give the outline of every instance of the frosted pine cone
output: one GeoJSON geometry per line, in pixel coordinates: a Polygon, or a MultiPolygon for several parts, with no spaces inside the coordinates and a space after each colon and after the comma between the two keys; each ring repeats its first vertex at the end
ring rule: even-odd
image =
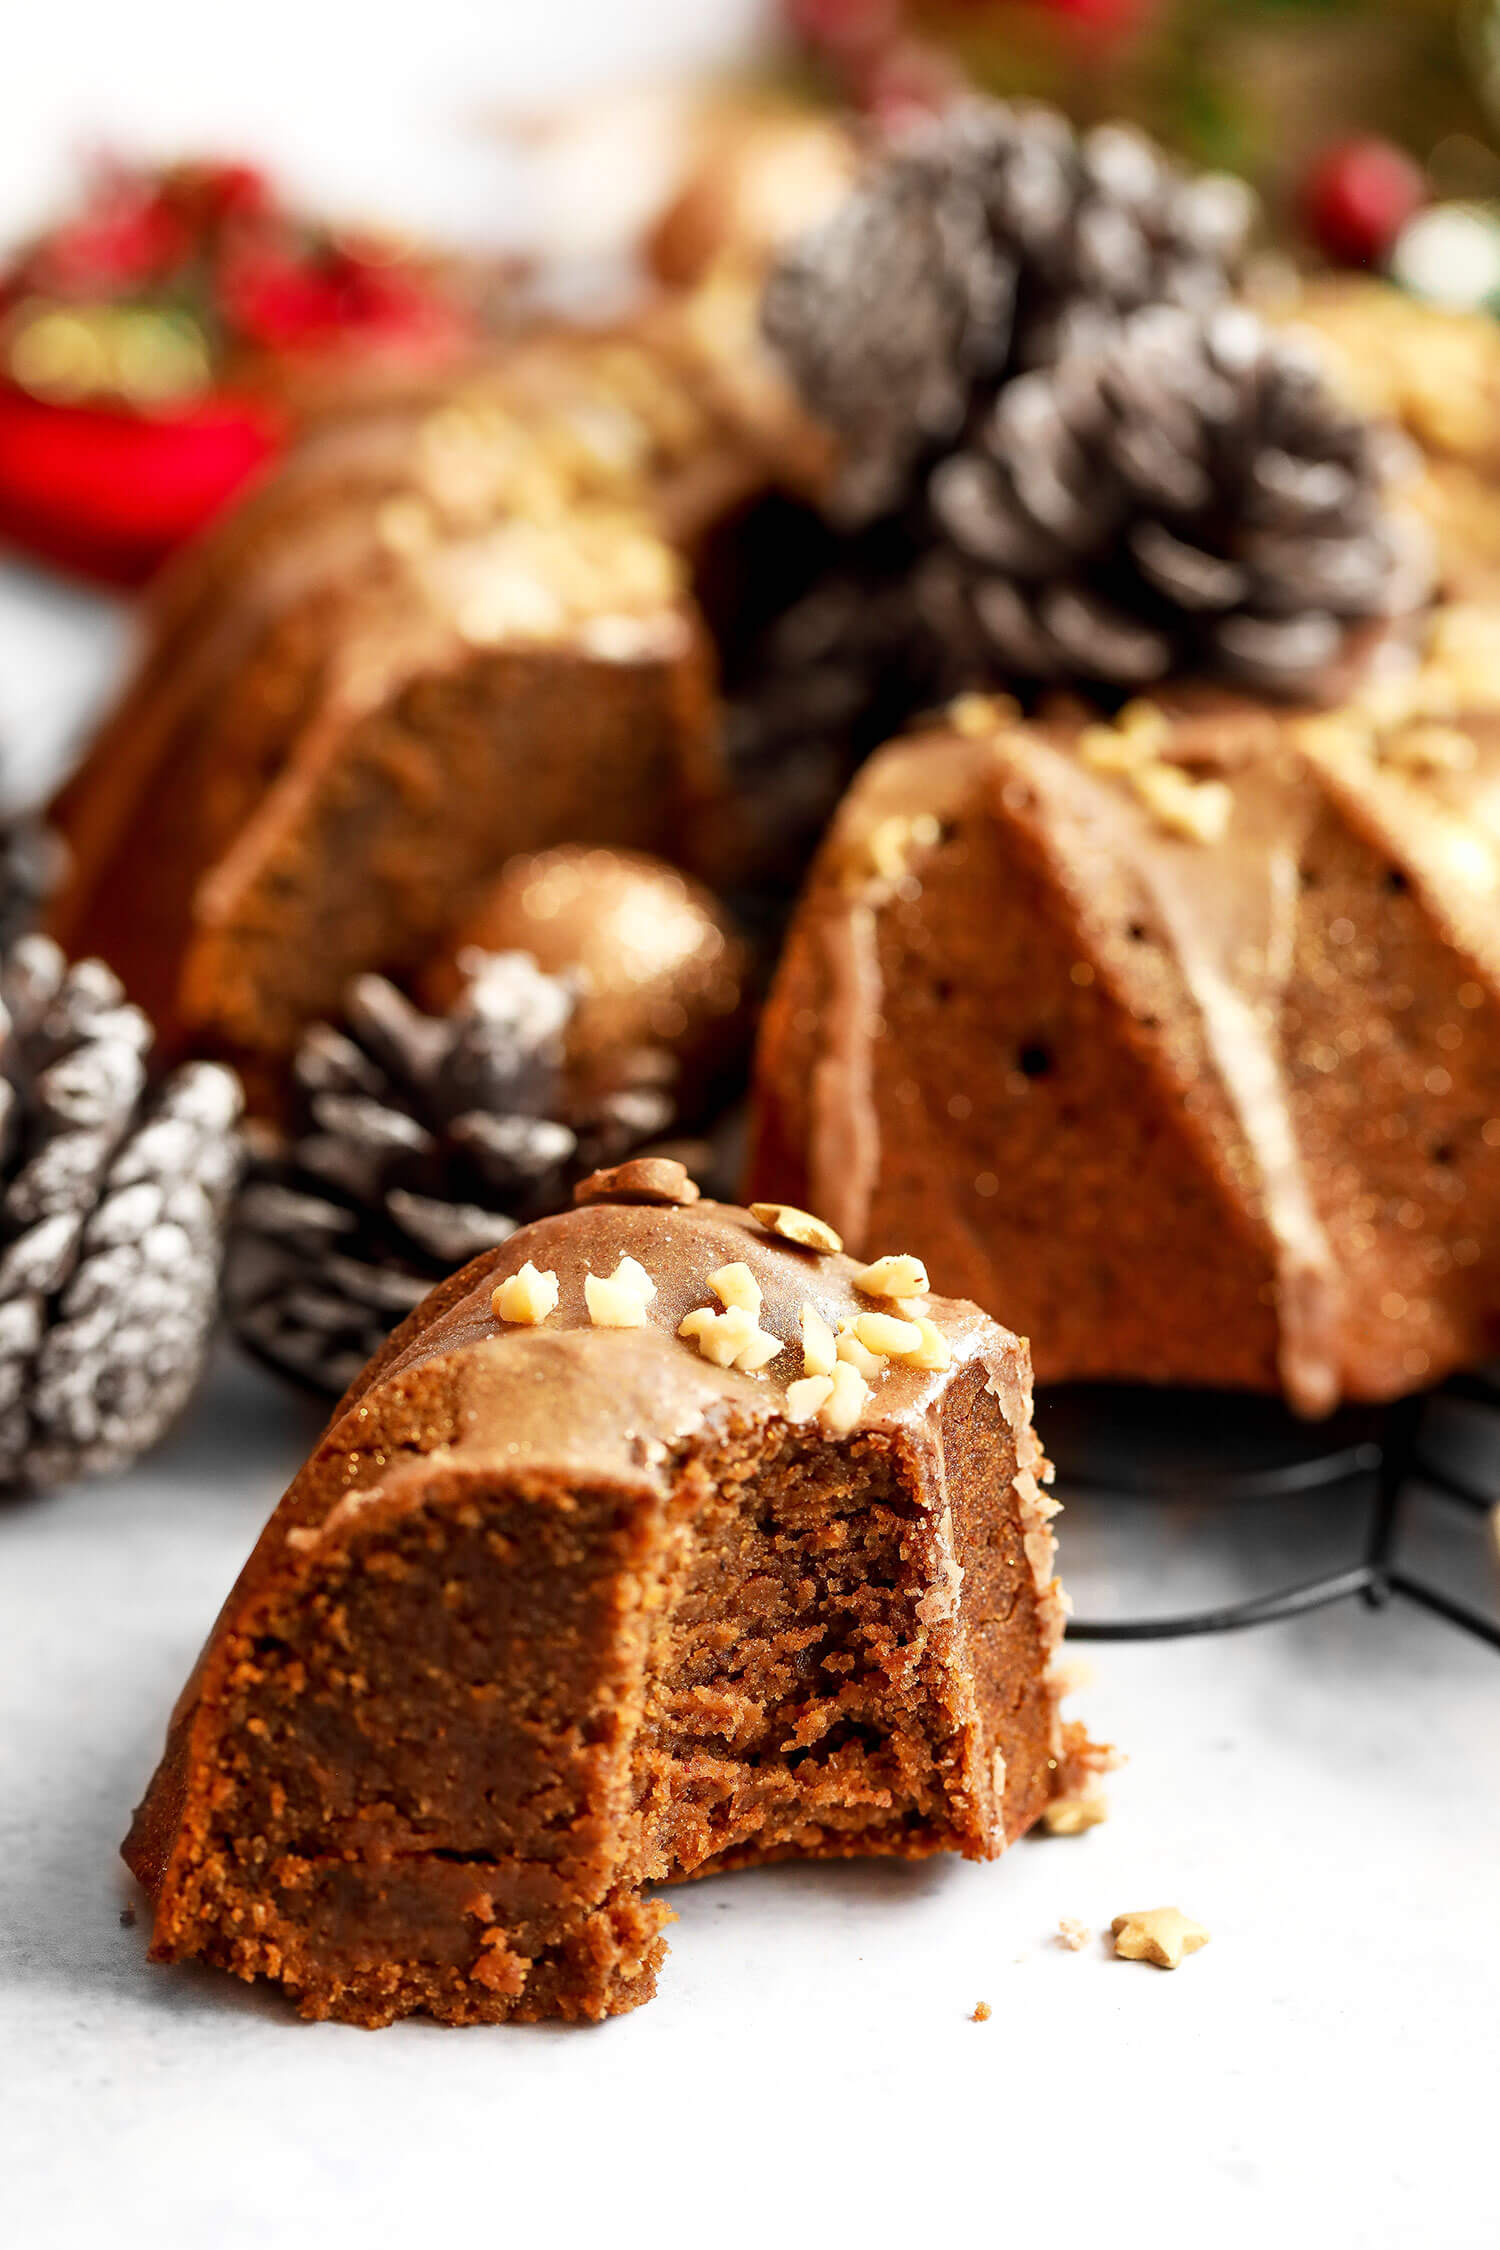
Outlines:
{"type": "Polygon", "coordinates": [[[1135,128],[1108,124],[1079,135],[1052,109],[974,98],[907,133],[825,223],[783,254],[768,283],[763,312],[765,331],[785,357],[807,402],[843,441],[839,509],[845,521],[864,521],[901,505],[929,454],[957,441],[977,404],[1018,371],[1053,363],[1073,344],[1099,341],[1122,316],[1160,302],[1199,310],[1227,299],[1250,226],[1253,204],[1243,184],[1221,176],[1185,174],[1135,128]]]}
{"type": "Polygon", "coordinates": [[[363,976],[349,988],[344,1029],[316,1025],[305,1036],[295,1064],[300,1112],[290,1139],[267,1139],[254,1157],[237,1209],[226,1280],[229,1316],[248,1348],[299,1381],[334,1395],[346,1388],[392,1329],[439,1280],[531,1219],[567,1205],[575,1180],[636,1150],[671,1121],[674,1103],[655,1080],[576,1099],[566,1081],[564,1035],[576,998],[568,977],[546,975],[522,952],[466,955],[467,985],[447,1016],[428,1016],[379,976],[363,976]]]}
{"type": "Polygon", "coordinates": [[[218,1065],[188,1064],[153,1093],[146,1082],[152,1028],[102,962],[85,961],[69,967],[52,941],[33,935],[16,941],[0,959],[0,1158],[0,1478],[8,1485],[45,1485],[122,1466],[157,1442],[182,1409],[196,1382],[214,1322],[224,1222],[238,1172],[239,1083],[218,1065]]]}
{"type": "Polygon", "coordinates": [[[1408,609],[1425,593],[1429,563],[1414,534],[1383,513],[1383,439],[1338,404],[1301,348],[1237,307],[1199,315],[1157,306],[1130,317],[1106,341],[1004,385],[965,443],[929,470],[926,497],[932,540],[917,573],[917,603],[946,654],[952,686],[989,674],[1138,685],[1188,665],[1214,670],[1270,691],[1302,691],[1338,656],[1349,622],[1408,609]]]}

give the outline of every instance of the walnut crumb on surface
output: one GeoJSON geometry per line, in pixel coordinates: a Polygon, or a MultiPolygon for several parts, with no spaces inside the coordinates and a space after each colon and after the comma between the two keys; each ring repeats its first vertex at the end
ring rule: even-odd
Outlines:
{"type": "Polygon", "coordinates": [[[853,1326],[854,1333],[866,1350],[883,1359],[903,1358],[921,1347],[921,1331],[914,1323],[891,1314],[868,1313],[856,1316],[853,1326]]]}
{"type": "Polygon", "coordinates": [[[970,2020],[976,2022],[985,2022],[990,2020],[992,2015],[991,2005],[986,2001],[980,2000],[975,2005],[972,2011],[970,2020]]]}
{"type": "Polygon", "coordinates": [[[1092,1934],[1088,1926],[1079,1920],[1065,1917],[1059,1921],[1055,1940],[1061,1948],[1072,1952],[1081,1951],[1088,1943],[1092,1934]]]}
{"type": "Polygon", "coordinates": [[[1019,720],[1021,711],[1018,701],[1008,694],[991,694],[969,691],[956,696],[947,706],[946,717],[955,731],[971,738],[983,739],[996,733],[1001,727],[1019,720]]]}
{"type": "Polygon", "coordinates": [[[511,1324],[538,1325],[544,1322],[556,1308],[559,1300],[559,1282],[555,1272],[537,1268],[530,1259],[517,1272],[505,1278],[494,1290],[491,1301],[492,1310],[498,1319],[511,1324]]]}
{"type": "Polygon", "coordinates": [[[927,1295],[929,1287],[927,1271],[920,1259],[907,1255],[884,1255],[854,1275],[854,1286],[864,1295],[896,1301],[927,1295]]]}
{"type": "Polygon", "coordinates": [[[794,1206],[768,1202],[757,1202],[749,1206],[752,1216],[771,1233],[798,1246],[829,1255],[837,1254],[843,1250],[842,1237],[824,1221],[794,1206]]]}
{"type": "Polygon", "coordinates": [[[655,1284],[642,1266],[630,1256],[623,1256],[611,1276],[603,1277],[590,1274],[585,1277],[585,1298],[591,1322],[596,1327],[631,1328],[645,1326],[647,1305],[656,1293],[655,1284]]]}
{"type": "Polygon", "coordinates": [[[1187,1955],[1197,1952],[1209,1942],[1209,1931],[1174,1907],[1166,1907],[1115,1916],[1111,1925],[1116,1955],[1123,1959],[1147,1961],[1163,1969],[1175,1969],[1187,1955]]]}
{"type": "Polygon", "coordinates": [[[725,1308],[741,1309],[758,1319],[762,1304],[762,1293],[747,1264],[735,1261],[718,1269],[708,1276],[708,1284],[725,1308]]]}
{"type": "Polygon", "coordinates": [[[832,1395],[834,1387],[832,1376],[817,1372],[794,1381],[787,1386],[786,1409],[789,1420],[802,1422],[810,1419],[824,1407],[832,1395]]]}
{"type": "Polygon", "coordinates": [[[709,1307],[701,1307],[685,1316],[678,1328],[678,1336],[696,1343],[701,1355],[716,1366],[754,1373],[766,1366],[784,1347],[780,1339],[759,1327],[756,1315],[747,1305],[730,1303],[718,1314],[709,1307]]]}
{"type": "Polygon", "coordinates": [[[851,1366],[867,1383],[877,1380],[885,1371],[885,1361],[861,1341],[851,1320],[841,1318],[835,1348],[837,1362],[851,1366]]]}
{"type": "Polygon", "coordinates": [[[1087,1788],[1055,1798],[1044,1808],[1041,1819],[1047,1834],[1055,1836],[1073,1836],[1105,1822],[1109,1816],[1108,1800],[1102,1791],[1096,1788],[1087,1788]]]}
{"type": "Polygon", "coordinates": [[[836,1340],[833,1332],[814,1306],[809,1302],[802,1305],[799,1318],[803,1345],[804,1374],[809,1377],[832,1376],[838,1357],[836,1340]]]}
{"type": "Polygon", "coordinates": [[[836,1366],[832,1375],[830,1396],[820,1412],[820,1419],[824,1426],[835,1434],[846,1435],[856,1426],[870,1395],[869,1385],[854,1367],[842,1360],[836,1366]]]}

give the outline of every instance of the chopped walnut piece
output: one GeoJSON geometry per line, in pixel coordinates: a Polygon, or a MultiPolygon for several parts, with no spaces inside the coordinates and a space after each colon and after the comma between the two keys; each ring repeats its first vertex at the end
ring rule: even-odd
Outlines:
{"type": "Polygon", "coordinates": [[[840,1321],[835,1349],[837,1362],[851,1366],[865,1381],[875,1381],[885,1372],[885,1362],[860,1341],[852,1321],[845,1319],[840,1321]]]}
{"type": "Polygon", "coordinates": [[[1110,1924],[1117,1956],[1126,1959],[1147,1961],[1165,1969],[1175,1969],[1186,1956],[1199,1950],[1209,1942],[1209,1931],[1173,1907],[1117,1915],[1110,1924]]]}
{"type": "Polygon", "coordinates": [[[1418,771],[1464,771],[1476,764],[1477,748],[1470,736],[1457,727],[1428,721],[1404,726],[1382,737],[1379,754],[1384,762],[1418,771]]]}
{"type": "Polygon", "coordinates": [[[868,1384],[855,1367],[841,1360],[836,1366],[831,1381],[831,1394],[819,1413],[824,1426],[835,1434],[847,1435],[858,1422],[870,1395],[868,1384]]]}
{"type": "Polygon", "coordinates": [[[914,1313],[911,1320],[918,1330],[920,1342],[916,1348],[897,1355],[903,1363],[925,1371],[944,1371],[952,1365],[952,1352],[947,1340],[927,1315],[914,1313]]]}
{"type": "Polygon", "coordinates": [[[1088,1943],[1092,1933],[1088,1926],[1075,1918],[1062,1918],[1058,1923],[1057,1943],[1065,1949],[1074,1952],[1081,1951],[1088,1943]]]}
{"type": "Polygon", "coordinates": [[[720,1268],[708,1276],[708,1284],[726,1308],[739,1308],[758,1320],[762,1302],[762,1293],[748,1265],[742,1262],[733,1262],[720,1268]]]}
{"type": "Polygon", "coordinates": [[[1084,728],[1078,738],[1078,751],[1084,763],[1099,772],[1131,774],[1158,759],[1172,737],[1172,725],[1165,712],[1157,705],[1145,699],[1135,699],[1123,706],[1112,724],[1097,724],[1084,728]]]}
{"type": "Polygon", "coordinates": [[[573,1200],[576,1205],[605,1201],[618,1201],[687,1206],[700,1200],[700,1190],[679,1161],[663,1158],[637,1158],[611,1168],[595,1171],[575,1186],[573,1200]]]}
{"type": "Polygon", "coordinates": [[[826,1222],[794,1206],[779,1203],[760,1202],[750,1205],[751,1215],[770,1232],[801,1247],[832,1255],[843,1251],[842,1238],[826,1222]]]}
{"type": "Polygon", "coordinates": [[[784,1348],[780,1339],[758,1327],[755,1314],[742,1305],[730,1305],[720,1314],[705,1306],[689,1313],[679,1325],[677,1335],[695,1341],[702,1356],[717,1366],[737,1368],[744,1372],[758,1372],[784,1348]]]}
{"type": "Polygon", "coordinates": [[[800,1326],[803,1342],[804,1372],[806,1376],[831,1376],[837,1362],[836,1340],[833,1331],[811,1303],[804,1303],[800,1312],[800,1326]]]}
{"type": "Polygon", "coordinates": [[[1076,1792],[1056,1797],[1044,1808],[1041,1818],[1043,1826],[1049,1834],[1056,1836],[1076,1835],[1106,1821],[1109,1816],[1108,1800],[1097,1788],[1085,1788],[1076,1792]]]}
{"type": "Polygon", "coordinates": [[[881,1257],[854,1276],[854,1285],[863,1294],[885,1299],[898,1300],[926,1295],[929,1288],[927,1272],[920,1259],[907,1255],[887,1255],[881,1257]]]}
{"type": "Polygon", "coordinates": [[[902,1358],[919,1349],[922,1342],[921,1330],[915,1323],[885,1313],[869,1313],[856,1316],[852,1328],[859,1341],[870,1352],[883,1359],[902,1358]]]}
{"type": "Polygon", "coordinates": [[[504,1322],[521,1325],[538,1325],[545,1321],[556,1308],[559,1297],[559,1284],[555,1271],[538,1269],[529,1258],[518,1271],[505,1278],[492,1293],[491,1306],[495,1316],[504,1322]]]}
{"type": "Polygon", "coordinates": [[[1002,727],[1020,719],[1020,705],[1014,697],[1004,694],[987,694],[970,691],[957,696],[947,705],[946,717],[955,731],[967,737],[981,739],[992,736],[1002,727]]]}
{"type": "Polygon", "coordinates": [[[812,1374],[788,1384],[786,1396],[787,1418],[794,1422],[806,1421],[819,1412],[832,1395],[834,1387],[832,1378],[824,1374],[812,1374]]]}
{"type": "Polygon", "coordinates": [[[595,1327],[632,1328],[645,1325],[647,1305],[656,1292],[656,1285],[642,1266],[630,1256],[623,1256],[613,1274],[607,1278],[590,1274],[585,1277],[585,1298],[591,1322],[595,1327]]]}
{"type": "Polygon", "coordinates": [[[1226,782],[1214,780],[1197,781],[1177,767],[1163,761],[1145,764],[1130,774],[1133,788],[1161,827],[1198,843],[1220,842],[1227,829],[1234,807],[1233,791],[1226,782]]]}

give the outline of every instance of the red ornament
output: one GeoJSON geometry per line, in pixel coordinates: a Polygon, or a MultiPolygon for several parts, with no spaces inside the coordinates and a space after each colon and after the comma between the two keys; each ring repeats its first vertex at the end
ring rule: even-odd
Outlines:
{"type": "Polygon", "coordinates": [[[1421,167],[1402,149],[1378,137],[1362,137],[1332,146],[1319,158],[1306,179],[1302,196],[1303,218],[1316,244],[1335,263],[1367,267],[1382,263],[1403,227],[1427,199],[1428,185],[1421,167]]]}
{"type": "Polygon", "coordinates": [[[275,455],[285,435],[276,416],[258,402],[219,395],[184,411],[155,417],[120,409],[54,405],[11,385],[0,385],[0,539],[72,571],[126,586],[144,581],[167,553],[206,524],[248,479],[275,455]]]}
{"type": "Polygon", "coordinates": [[[299,385],[332,371],[335,392],[379,380],[379,368],[424,369],[466,350],[476,338],[473,316],[446,269],[303,220],[280,206],[259,174],[244,165],[210,162],[145,171],[109,164],[96,168],[79,211],[27,249],[0,278],[0,537],[68,568],[127,584],[143,578],[176,545],[204,525],[286,440],[299,385]]]}

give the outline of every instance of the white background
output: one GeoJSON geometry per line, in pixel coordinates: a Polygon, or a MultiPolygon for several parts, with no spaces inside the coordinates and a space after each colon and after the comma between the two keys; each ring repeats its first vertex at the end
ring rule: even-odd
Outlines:
{"type": "MultiPolygon", "coordinates": [[[[1076,1840],[1026,1843],[997,1866],[779,1868],[687,1888],[656,2003],[598,2030],[362,2031],[299,2025],[274,1999],[208,1973],[150,1969],[117,1848],[195,1648],[267,1511],[316,1433],[316,1414],[228,1356],[181,1434],[132,1476],[0,1513],[0,2240],[21,2250],[237,2250],[250,2245],[761,2243],[1054,2240],[1063,2243],[1491,2247],[1500,2235],[1500,1659],[1414,1612],[1344,1610],[1235,1639],[1101,1651],[1081,1710],[1131,1752],[1109,1824],[1076,1840]],[[1207,1923],[1213,1943],[1173,1976],[1055,1943],[1057,1922],[1169,1902],[1207,1923]]],[[[533,4],[167,6],[32,5],[1,10],[0,235],[17,227],[65,181],[70,149],[99,136],[138,146],[239,144],[327,200],[516,240],[546,223],[554,184],[488,134],[488,119],[586,83],[637,86],[670,63],[723,59],[768,11],[744,0],[533,0],[533,4]]],[[[1318,1568],[1357,1536],[1353,1515],[1329,1499],[1232,1513],[1093,1502],[1064,1518],[1064,1561],[1084,1608],[1177,1607],[1318,1568]]],[[[0,734],[25,773],[46,767],[121,658],[121,613],[14,573],[0,587],[0,734]]],[[[1429,1555],[1476,1599],[1496,1591],[1483,1538],[1431,1512],[1429,1555]]]]}

